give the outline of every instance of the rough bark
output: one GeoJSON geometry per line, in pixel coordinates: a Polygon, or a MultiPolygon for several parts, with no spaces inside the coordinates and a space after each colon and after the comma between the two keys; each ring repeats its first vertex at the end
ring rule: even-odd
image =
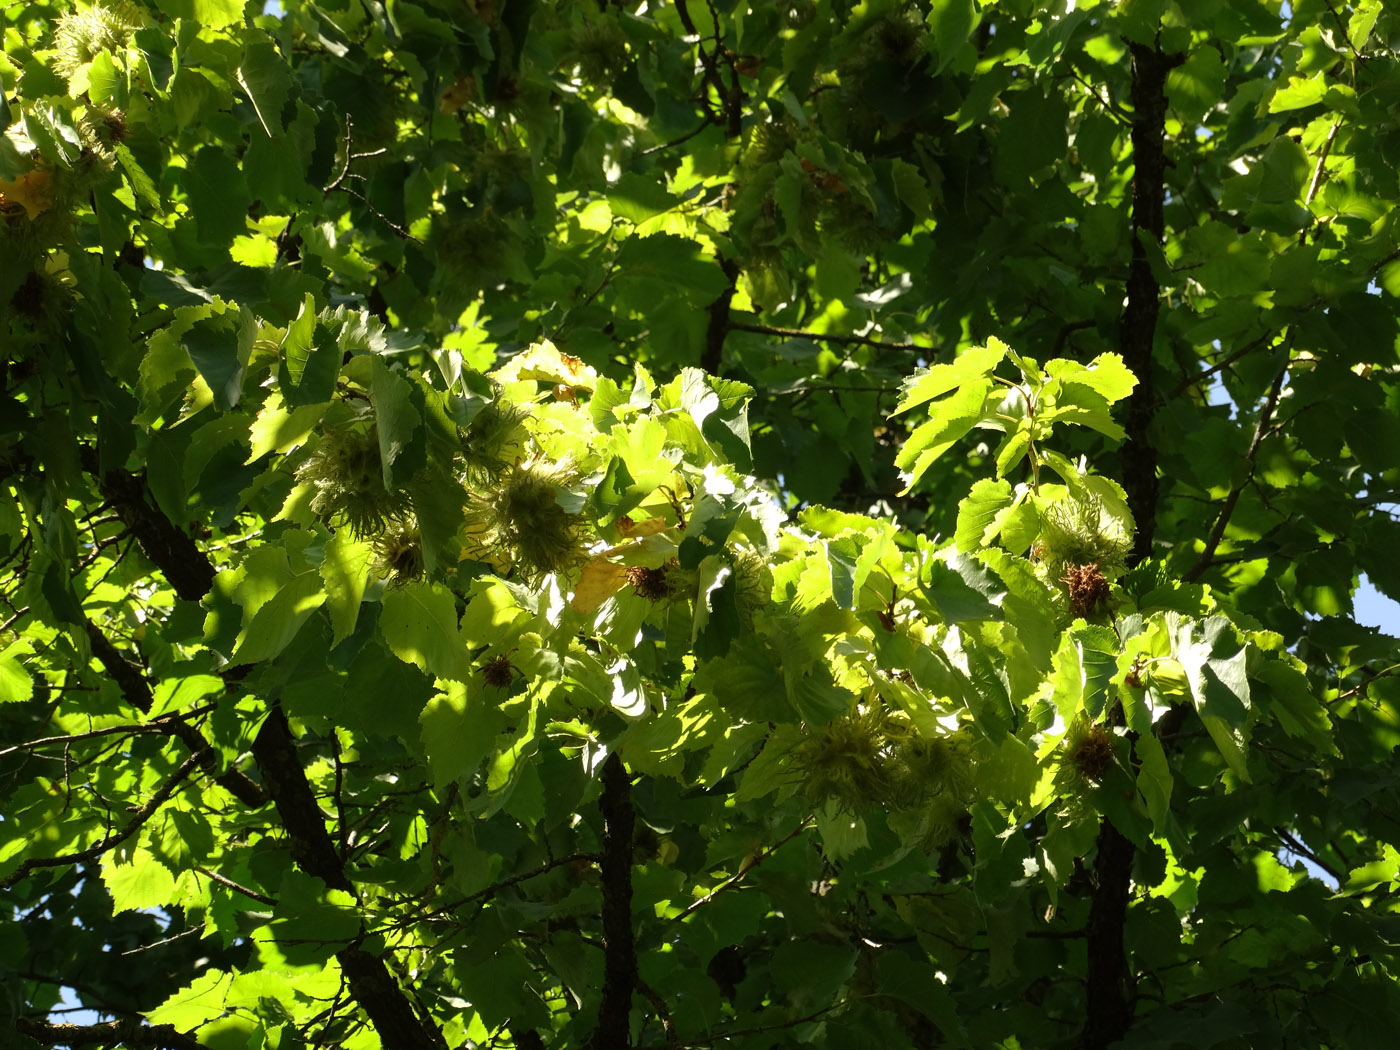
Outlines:
{"type": "MultiPolygon", "coordinates": [[[[1125,424],[1127,438],[1120,452],[1123,483],[1137,529],[1131,563],[1138,563],[1152,554],[1158,491],[1157,454],[1149,433],[1156,406],[1153,353],[1161,293],[1151,268],[1146,240],[1159,244],[1164,232],[1166,78],[1182,57],[1165,55],[1156,47],[1130,44],[1132,68],[1131,102],[1134,114],[1131,135],[1134,172],[1132,187],[1132,254],[1118,338],[1125,362],[1139,381],[1128,403],[1125,424]]],[[[1102,1050],[1123,1037],[1131,1026],[1135,999],[1131,967],[1124,941],[1135,848],[1109,818],[1102,819],[1094,863],[1094,886],[1087,926],[1086,1016],[1081,1038],[1083,1050],[1102,1050]]]]}
{"type": "Polygon", "coordinates": [[[602,921],[605,946],[604,979],[597,1025],[591,1042],[592,1050],[627,1050],[630,1046],[630,1020],[631,1002],[638,978],[631,907],[634,813],[630,798],[630,779],[621,760],[613,753],[603,763],[600,807],[604,820],[603,848],[600,869],[603,896],[602,921]]]}
{"type": "MultiPolygon", "coordinates": [[[[274,704],[252,747],[266,787],[287,833],[292,855],[302,870],[323,880],[329,887],[354,892],[299,759],[285,714],[274,704]]],[[[144,552],[183,600],[198,601],[211,589],[216,570],[202,550],[157,508],[143,479],[122,470],[99,473],[95,453],[85,458],[84,468],[98,476],[100,488],[144,552]]],[[[415,1010],[412,1002],[381,959],[352,944],[336,954],[356,1004],[369,1016],[385,1050],[427,1050],[445,1045],[441,1033],[415,1010]]],[[[115,649],[97,654],[118,660],[118,671],[126,663],[115,649]]]]}

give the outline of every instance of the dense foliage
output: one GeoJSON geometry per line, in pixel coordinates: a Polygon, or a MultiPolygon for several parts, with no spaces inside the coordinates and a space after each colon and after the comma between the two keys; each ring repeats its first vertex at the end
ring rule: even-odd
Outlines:
{"type": "Polygon", "coordinates": [[[1400,697],[1398,644],[1352,618],[1359,577],[1399,598],[1400,16],[1379,1],[681,0],[284,0],[124,0],[87,6],[28,0],[0,5],[0,344],[4,351],[0,522],[0,1043],[226,1050],[634,1047],[1389,1047],[1383,1016],[1400,1016],[1400,697]],[[73,1004],[102,1016],[65,1025],[73,1004]]]}

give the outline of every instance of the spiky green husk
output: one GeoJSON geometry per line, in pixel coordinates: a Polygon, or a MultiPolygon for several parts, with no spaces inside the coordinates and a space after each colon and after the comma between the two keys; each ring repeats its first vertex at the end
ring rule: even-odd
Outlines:
{"type": "Polygon", "coordinates": [[[1068,566],[1095,565],[1106,578],[1111,579],[1123,571],[1132,548],[1132,529],[1110,513],[1097,498],[1070,498],[1057,501],[1043,511],[1041,531],[1035,550],[1050,579],[1061,580],[1068,566]]]}
{"type": "Polygon", "coordinates": [[[362,538],[377,536],[396,522],[403,521],[409,509],[408,495],[401,491],[390,492],[384,484],[383,467],[376,427],[328,430],[313,452],[297,471],[297,480],[315,487],[310,506],[322,520],[332,523],[343,522],[362,538]]]}
{"type": "Polygon", "coordinates": [[[961,809],[970,801],[974,770],[970,740],[963,734],[930,738],[910,731],[897,739],[891,757],[892,803],[899,807],[923,807],[939,799],[947,799],[961,809]]]}
{"type": "Polygon", "coordinates": [[[755,614],[771,603],[773,576],[765,560],[754,550],[740,550],[734,556],[732,567],[736,590],[736,604],[742,626],[745,631],[752,630],[755,614]]]}
{"type": "Polygon", "coordinates": [[[469,482],[483,487],[503,474],[523,456],[528,435],[522,423],[531,415],[530,407],[497,399],[481,410],[466,427],[460,429],[461,454],[469,482]]]}
{"type": "Polygon", "coordinates": [[[59,22],[55,30],[53,45],[56,52],[53,64],[55,70],[65,77],[70,77],[75,71],[102,52],[124,52],[133,32],[145,25],[145,16],[137,6],[127,3],[105,4],[98,3],[66,14],[59,22]]]}
{"type": "Polygon", "coordinates": [[[843,811],[856,813],[873,803],[881,802],[890,796],[891,780],[884,752],[886,747],[887,714],[882,707],[878,706],[831,721],[812,730],[794,752],[794,758],[804,777],[802,792],[809,804],[817,806],[831,800],[843,811]]]}
{"type": "Polygon", "coordinates": [[[537,582],[549,574],[573,571],[587,559],[585,533],[579,516],[567,512],[557,499],[563,490],[576,479],[565,464],[514,464],[500,475],[493,490],[468,504],[463,550],[467,557],[499,567],[510,566],[525,582],[537,582]]]}
{"type": "Polygon", "coordinates": [[[417,525],[410,522],[393,522],[373,543],[375,558],[373,569],[377,575],[389,581],[391,586],[397,586],[423,578],[425,569],[421,538],[417,525]]]}
{"type": "Polygon", "coordinates": [[[1066,768],[1083,781],[1094,784],[1098,784],[1116,762],[1115,736],[1102,725],[1078,722],[1069,730],[1064,743],[1066,768]]]}

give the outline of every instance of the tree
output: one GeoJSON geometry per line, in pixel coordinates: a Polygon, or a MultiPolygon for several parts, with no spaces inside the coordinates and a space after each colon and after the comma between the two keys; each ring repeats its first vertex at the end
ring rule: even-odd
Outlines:
{"type": "Polygon", "coordinates": [[[38,0],[0,7],[0,294],[5,320],[0,673],[0,1043],[180,1048],[1085,1047],[1380,1046],[1400,1005],[1397,643],[1353,618],[1359,578],[1400,599],[1397,151],[1400,15],[1375,0],[1072,3],[970,0],[608,3],[159,0],[78,6],[38,0]],[[61,1002],[97,1010],[97,1022],[64,1025],[61,1002]]]}

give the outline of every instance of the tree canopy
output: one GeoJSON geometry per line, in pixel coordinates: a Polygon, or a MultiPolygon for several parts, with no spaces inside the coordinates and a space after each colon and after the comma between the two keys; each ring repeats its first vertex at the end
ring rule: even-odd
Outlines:
{"type": "Polygon", "coordinates": [[[1353,615],[1359,580],[1400,599],[1400,212],[1400,14],[1377,0],[785,0],[255,0],[25,1],[0,4],[0,399],[0,1044],[227,1050],[1066,1047],[1390,1047],[1400,1006],[1400,646],[1353,615]]]}

